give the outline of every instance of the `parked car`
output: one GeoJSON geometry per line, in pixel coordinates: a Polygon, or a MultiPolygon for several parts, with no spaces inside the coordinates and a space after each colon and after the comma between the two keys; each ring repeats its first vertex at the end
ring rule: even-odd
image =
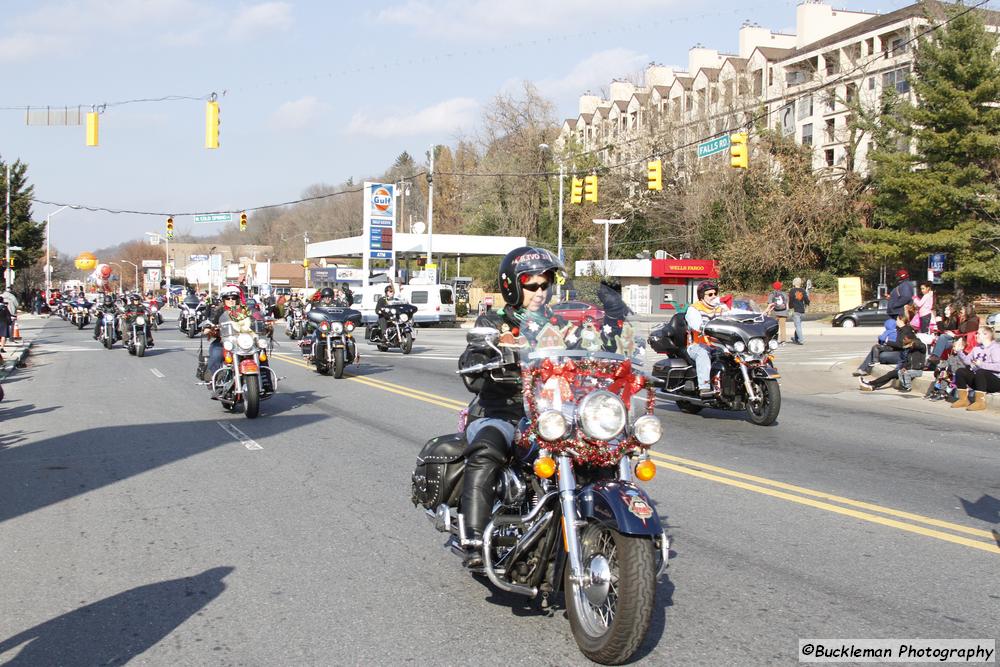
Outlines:
{"type": "Polygon", "coordinates": [[[835,315],[832,322],[834,327],[840,327],[849,328],[857,326],[882,326],[888,317],[886,298],[866,302],[856,308],[840,312],[835,315]]]}
{"type": "Polygon", "coordinates": [[[585,322],[589,320],[598,321],[602,321],[604,317],[604,311],[594,305],[580,301],[567,301],[552,305],[553,312],[568,321],[580,326],[585,322]]]}

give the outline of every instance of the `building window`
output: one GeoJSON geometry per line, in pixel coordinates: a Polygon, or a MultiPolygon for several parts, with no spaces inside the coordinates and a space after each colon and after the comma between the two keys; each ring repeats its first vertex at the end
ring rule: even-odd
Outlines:
{"type": "Polygon", "coordinates": [[[745,77],[741,76],[738,79],[738,95],[742,97],[748,94],[748,85],[745,77]]]}
{"type": "Polygon", "coordinates": [[[857,85],[854,83],[850,83],[846,85],[846,93],[845,95],[846,103],[849,104],[853,103],[856,99],[857,95],[857,85]]]}
{"type": "Polygon", "coordinates": [[[905,53],[908,49],[908,45],[903,37],[899,37],[890,39],[888,57],[890,58],[899,56],[905,53]]]}
{"type": "Polygon", "coordinates": [[[753,72],[753,94],[756,96],[761,96],[763,92],[763,70],[757,70],[753,72]]]}
{"type": "Polygon", "coordinates": [[[898,94],[905,94],[909,92],[910,86],[908,79],[908,68],[902,68],[895,70],[883,73],[883,88],[885,89],[894,87],[898,94]]]}
{"type": "Polygon", "coordinates": [[[827,149],[825,152],[825,157],[826,165],[830,167],[834,166],[835,162],[835,153],[834,149],[827,149]]]}
{"type": "Polygon", "coordinates": [[[874,90],[875,88],[875,78],[873,77],[869,77],[868,80],[868,90],[874,90]]]}
{"type": "Polygon", "coordinates": [[[813,125],[810,123],[802,125],[802,139],[801,143],[805,146],[812,146],[813,142],[813,125]]]}
{"type": "Polygon", "coordinates": [[[829,77],[840,72],[839,59],[836,54],[830,54],[824,57],[825,63],[826,73],[829,77]]]}
{"type": "Polygon", "coordinates": [[[824,136],[825,140],[825,143],[833,143],[835,140],[835,118],[830,118],[825,121],[825,132],[824,136]]]}
{"type": "Polygon", "coordinates": [[[769,67],[768,70],[768,87],[772,87],[774,85],[773,82],[774,67],[769,67]]]}
{"type": "Polygon", "coordinates": [[[824,96],[824,112],[827,113],[834,112],[836,109],[836,97],[835,90],[831,90],[826,92],[824,96]]]}
{"type": "Polygon", "coordinates": [[[786,72],[786,85],[792,86],[801,84],[806,82],[807,78],[806,73],[801,70],[794,70],[786,72]]]}
{"type": "Polygon", "coordinates": [[[800,120],[811,117],[813,114],[813,97],[810,95],[799,100],[798,105],[797,119],[800,120]]]}

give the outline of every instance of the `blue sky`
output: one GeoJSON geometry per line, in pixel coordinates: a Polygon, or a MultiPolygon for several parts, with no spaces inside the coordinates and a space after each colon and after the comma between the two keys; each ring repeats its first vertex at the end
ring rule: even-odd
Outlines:
{"type": "MultiPolygon", "coordinates": [[[[556,105],[558,118],[576,116],[576,97],[588,88],[598,90],[612,78],[638,72],[648,61],[684,66],[689,48],[697,43],[735,53],[739,26],[746,18],[777,31],[793,28],[796,1],[718,0],[712,4],[675,0],[400,0],[366,3],[286,1],[208,2],[196,0],[5,0],[0,26],[0,64],[4,73],[0,107],[109,104],[101,118],[100,147],[84,147],[84,128],[25,126],[23,111],[0,111],[0,152],[5,160],[25,160],[38,199],[112,208],[176,212],[247,208],[296,198],[311,183],[335,183],[380,172],[404,149],[420,157],[432,143],[448,143],[461,133],[475,133],[482,103],[521,80],[533,80],[556,105]],[[112,105],[119,101],[175,95],[198,97],[214,92],[220,96],[222,127],[220,150],[204,150],[204,101],[182,101],[112,105]]],[[[52,219],[52,245],[72,254],[162,230],[163,218],[66,210],[52,219]]],[[[840,0],[835,6],[856,10],[886,12],[912,3],[905,0],[840,0]]],[[[33,211],[38,220],[56,208],[36,203],[33,211]]],[[[177,231],[192,230],[191,219],[176,218],[177,231]]],[[[214,232],[218,226],[198,226],[194,232],[214,232]]]]}

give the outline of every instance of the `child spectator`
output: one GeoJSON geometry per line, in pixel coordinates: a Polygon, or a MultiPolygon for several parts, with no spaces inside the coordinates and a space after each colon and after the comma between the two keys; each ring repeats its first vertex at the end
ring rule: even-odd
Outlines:
{"type": "Polygon", "coordinates": [[[958,371],[964,367],[958,353],[964,352],[965,338],[954,339],[952,346],[952,353],[944,363],[938,364],[934,372],[935,381],[929,388],[925,397],[932,401],[943,400],[953,403],[958,400],[956,378],[958,371]]]}
{"type": "Polygon", "coordinates": [[[905,327],[900,332],[897,342],[905,352],[902,359],[896,368],[873,381],[869,382],[863,378],[859,378],[861,391],[872,391],[879,389],[893,381],[894,379],[899,381],[899,391],[908,392],[912,390],[912,379],[922,376],[926,353],[926,347],[913,331],[905,327]]]}

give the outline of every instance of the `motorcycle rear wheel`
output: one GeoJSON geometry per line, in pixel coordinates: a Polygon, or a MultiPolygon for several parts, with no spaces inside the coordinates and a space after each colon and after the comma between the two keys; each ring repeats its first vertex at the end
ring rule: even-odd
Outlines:
{"type": "Polygon", "coordinates": [[[244,414],[249,419],[254,419],[259,415],[260,401],[260,378],[256,375],[246,375],[244,378],[246,390],[243,397],[244,407],[244,414]]]}
{"type": "Polygon", "coordinates": [[[345,365],[345,353],[344,349],[338,348],[333,351],[334,359],[334,377],[338,379],[343,378],[345,365]]]}
{"type": "Polygon", "coordinates": [[[580,586],[570,581],[570,570],[568,562],[565,571],[566,605],[572,632],[580,650],[590,659],[601,664],[621,664],[627,661],[639,647],[648,630],[655,598],[655,559],[653,543],[648,537],[626,536],[606,526],[590,522],[581,532],[581,553],[585,569],[593,557],[600,555],[608,561],[611,579],[607,598],[599,608],[591,603],[580,586]]]}
{"type": "Polygon", "coordinates": [[[781,401],[780,388],[776,380],[755,380],[754,383],[764,399],[762,403],[755,405],[749,401],[746,410],[750,421],[756,425],[766,426],[775,423],[780,410],[781,401]]]}

